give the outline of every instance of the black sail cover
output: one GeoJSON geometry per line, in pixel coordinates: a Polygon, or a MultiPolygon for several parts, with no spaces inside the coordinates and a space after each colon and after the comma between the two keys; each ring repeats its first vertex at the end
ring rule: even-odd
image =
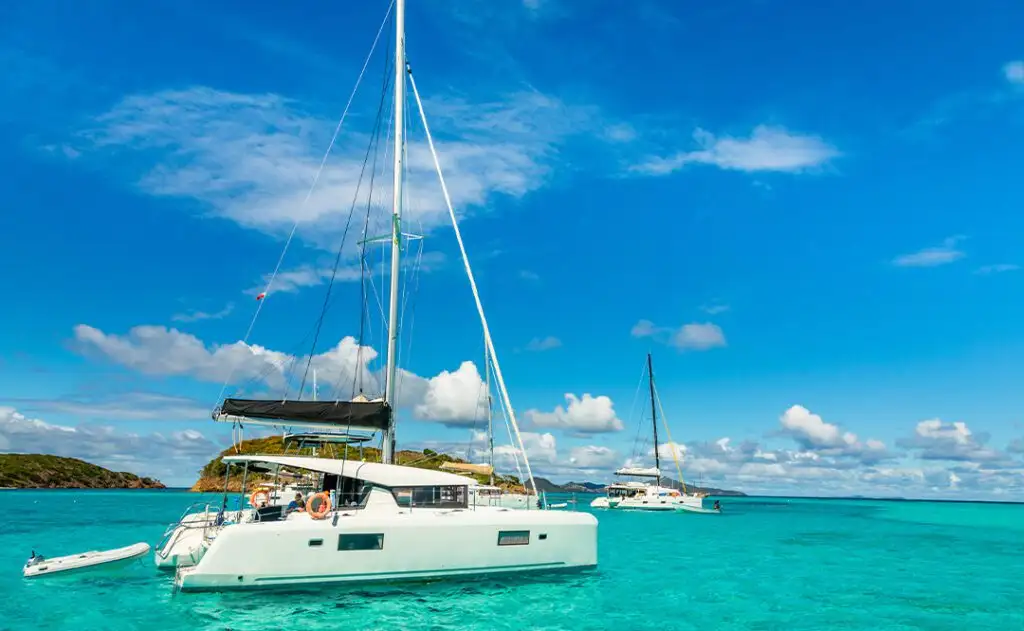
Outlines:
{"type": "Polygon", "coordinates": [[[290,421],[297,423],[310,422],[348,427],[383,429],[388,427],[391,414],[390,406],[384,402],[315,401],[307,400],[260,400],[228,398],[224,400],[220,410],[221,414],[259,419],[290,421]]]}

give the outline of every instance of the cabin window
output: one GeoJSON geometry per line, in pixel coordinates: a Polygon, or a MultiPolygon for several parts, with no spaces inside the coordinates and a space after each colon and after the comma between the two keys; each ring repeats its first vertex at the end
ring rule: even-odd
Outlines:
{"type": "Polygon", "coordinates": [[[497,546],[529,545],[530,540],[530,531],[526,530],[524,531],[499,531],[497,546]]]}
{"type": "Polygon", "coordinates": [[[459,485],[457,486],[431,486],[397,487],[391,490],[397,504],[402,507],[447,508],[468,508],[467,487],[459,485]]]}
{"type": "Polygon", "coordinates": [[[384,534],[361,534],[343,534],[339,535],[338,546],[339,551],[378,550],[382,550],[383,546],[384,534]]]}

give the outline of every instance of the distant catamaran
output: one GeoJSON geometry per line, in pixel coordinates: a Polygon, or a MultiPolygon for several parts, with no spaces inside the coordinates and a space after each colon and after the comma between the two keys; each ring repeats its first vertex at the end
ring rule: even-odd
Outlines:
{"type": "Polygon", "coordinates": [[[176,570],[174,586],[185,591],[430,579],[506,573],[521,574],[592,567],[597,565],[597,519],[587,513],[482,506],[470,501],[479,485],[471,477],[395,464],[395,407],[398,373],[399,293],[403,198],[406,84],[411,88],[476,305],[501,402],[526,467],[527,482],[537,492],[445,181],[405,50],[405,0],[395,0],[393,192],[390,241],[391,253],[387,357],[383,397],[369,400],[361,395],[350,400],[223,399],[213,417],[220,422],[309,427],[321,430],[361,430],[382,433],[382,463],[283,455],[242,455],[225,457],[229,475],[232,467],[248,472],[299,471],[318,479],[318,492],[309,497],[303,511],[270,505],[230,511],[208,506],[200,512],[188,513],[169,529],[155,556],[158,566],[176,570]]]}
{"type": "MultiPolygon", "coordinates": [[[[687,492],[673,443],[672,451],[682,490],[661,486],[661,471],[658,434],[657,397],[653,373],[652,357],[648,352],[647,359],[647,372],[650,396],[655,465],[653,468],[631,467],[624,467],[615,471],[615,476],[654,480],[653,484],[634,481],[614,482],[607,487],[606,495],[592,501],[591,506],[595,508],[655,511],[681,511],[699,513],[718,513],[718,509],[708,509],[703,506],[704,493],[687,492]]],[[[667,436],[671,444],[671,435],[667,436]]],[[[668,434],[668,427],[666,423],[665,428],[668,434]]]]}

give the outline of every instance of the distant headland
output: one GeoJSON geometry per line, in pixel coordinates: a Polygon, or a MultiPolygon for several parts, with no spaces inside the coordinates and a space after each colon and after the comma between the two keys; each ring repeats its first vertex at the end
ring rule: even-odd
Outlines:
{"type": "Polygon", "coordinates": [[[0,488],[27,489],[49,488],[86,489],[161,489],[166,487],[160,481],[147,477],[142,477],[126,472],[116,472],[79,459],[40,454],[0,454],[0,488]]]}

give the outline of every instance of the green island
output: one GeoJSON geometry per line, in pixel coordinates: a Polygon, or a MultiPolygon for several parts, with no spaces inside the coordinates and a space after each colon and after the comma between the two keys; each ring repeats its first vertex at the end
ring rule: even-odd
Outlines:
{"type": "MultiPolygon", "coordinates": [[[[245,440],[235,446],[225,449],[199,471],[199,480],[190,488],[195,492],[216,492],[224,490],[227,467],[222,457],[233,455],[279,455],[312,456],[312,450],[289,448],[286,453],[285,443],[281,435],[245,440]]],[[[428,449],[420,451],[404,450],[395,453],[396,464],[439,471],[444,463],[468,463],[462,459],[428,449]]],[[[369,462],[381,462],[380,450],[373,447],[359,447],[342,446],[321,448],[316,455],[322,458],[361,460],[369,462]]],[[[494,485],[509,490],[523,491],[523,485],[516,476],[503,476],[496,473],[494,477],[494,485]]],[[[242,467],[232,467],[232,474],[228,481],[228,491],[237,492],[241,490],[242,480],[242,467]]],[[[248,474],[246,481],[246,488],[252,488],[254,484],[272,481],[272,476],[257,474],[248,474]]],[[[486,475],[472,475],[478,482],[487,483],[489,479],[486,475]]]]}
{"type": "Polygon", "coordinates": [[[31,488],[104,489],[161,489],[166,487],[157,480],[147,477],[142,477],[126,472],[116,472],[79,459],[41,454],[0,454],[0,488],[20,489],[31,488]]]}

